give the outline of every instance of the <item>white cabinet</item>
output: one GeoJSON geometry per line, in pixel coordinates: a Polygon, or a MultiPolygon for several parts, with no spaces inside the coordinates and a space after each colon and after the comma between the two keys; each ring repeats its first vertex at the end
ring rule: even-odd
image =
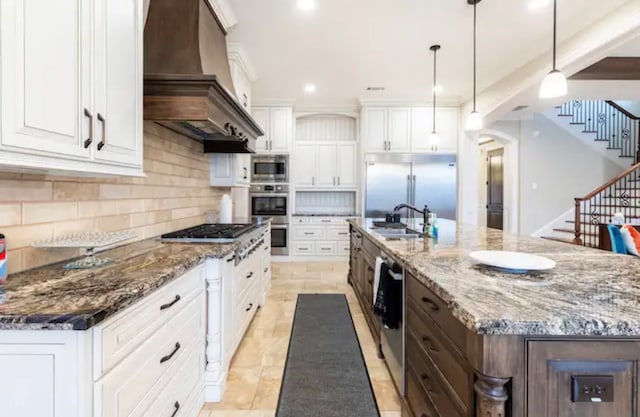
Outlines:
{"type": "Polygon", "coordinates": [[[294,256],[305,257],[312,257],[322,259],[329,257],[343,257],[349,255],[349,229],[347,221],[348,217],[322,217],[315,216],[311,217],[293,217],[293,252],[294,256]]]}
{"type": "Polygon", "coordinates": [[[236,95],[236,98],[241,105],[246,109],[251,109],[251,80],[242,67],[235,59],[230,59],[230,65],[231,75],[236,95]]]}
{"type": "MultiPolygon", "coordinates": [[[[459,112],[457,108],[438,108],[436,111],[436,125],[440,140],[437,150],[439,152],[453,153],[457,152],[459,117],[459,112]]],[[[430,141],[430,136],[433,130],[433,108],[413,108],[412,113],[411,124],[412,144],[411,148],[412,152],[432,152],[430,141]]]]}
{"type": "Polygon", "coordinates": [[[109,164],[121,164],[131,166],[139,166],[142,159],[143,120],[142,115],[143,73],[143,53],[140,33],[143,34],[142,13],[142,2],[138,0],[95,0],[95,103],[94,107],[97,131],[94,133],[96,145],[94,152],[96,160],[109,164]]]}
{"type": "Polygon", "coordinates": [[[363,111],[363,141],[365,148],[365,152],[408,152],[410,147],[410,120],[411,110],[407,108],[366,108],[363,111]]]}
{"type": "Polygon", "coordinates": [[[250,184],[250,162],[251,164],[250,154],[211,154],[210,177],[210,185],[217,187],[248,187],[250,184]]]}
{"type": "Polygon", "coordinates": [[[50,2],[43,0],[3,0],[0,4],[0,88],[1,94],[0,169],[30,169],[114,175],[142,175],[142,0],[91,1],[65,0],[50,2]]]}
{"type": "Polygon", "coordinates": [[[357,188],[357,144],[350,142],[329,142],[309,143],[297,142],[294,158],[295,163],[294,178],[294,184],[301,189],[315,188],[320,189],[352,189],[357,188]]]}
{"type": "Polygon", "coordinates": [[[290,144],[293,137],[293,111],[291,107],[271,107],[269,108],[257,107],[252,109],[252,115],[265,133],[263,137],[258,138],[257,143],[257,153],[266,153],[285,154],[290,152],[290,144]]]}

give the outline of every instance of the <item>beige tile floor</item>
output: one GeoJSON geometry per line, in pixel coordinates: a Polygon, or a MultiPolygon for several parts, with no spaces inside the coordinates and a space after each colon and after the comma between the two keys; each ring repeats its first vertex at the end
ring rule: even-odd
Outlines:
{"type": "Polygon", "coordinates": [[[380,411],[382,417],[400,417],[400,403],[389,374],[382,360],[377,358],[376,348],[352,289],[347,283],[348,262],[330,262],[325,263],[274,263],[272,270],[272,281],[266,305],[258,311],[231,364],[226,390],[222,402],[205,404],[198,417],[274,417],[282,378],[297,296],[300,293],[342,293],[346,294],[380,411]]]}

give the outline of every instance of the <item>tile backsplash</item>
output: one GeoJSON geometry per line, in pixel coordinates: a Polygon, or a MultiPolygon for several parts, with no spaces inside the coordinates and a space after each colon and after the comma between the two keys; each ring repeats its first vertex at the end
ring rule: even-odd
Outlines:
{"type": "Polygon", "coordinates": [[[217,211],[222,194],[231,192],[226,188],[213,188],[209,186],[209,157],[202,152],[202,145],[178,135],[152,122],[144,122],[144,164],[145,178],[121,177],[65,177],[46,175],[0,173],[0,232],[6,236],[8,249],[9,274],[78,256],[80,252],[76,249],[37,249],[30,247],[33,241],[80,231],[106,231],[131,230],[135,232],[138,240],[153,237],[166,232],[195,225],[204,222],[206,212],[217,211]]]}

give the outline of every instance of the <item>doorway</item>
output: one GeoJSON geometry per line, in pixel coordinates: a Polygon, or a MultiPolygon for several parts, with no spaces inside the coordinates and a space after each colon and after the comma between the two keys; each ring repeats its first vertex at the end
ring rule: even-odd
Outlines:
{"type": "Polygon", "coordinates": [[[504,220],[504,148],[492,150],[487,152],[487,180],[486,184],[487,194],[487,227],[495,229],[503,230],[504,220]]]}

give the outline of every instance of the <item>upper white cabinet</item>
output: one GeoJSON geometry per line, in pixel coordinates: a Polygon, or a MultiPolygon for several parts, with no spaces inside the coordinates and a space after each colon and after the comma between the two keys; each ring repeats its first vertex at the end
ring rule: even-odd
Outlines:
{"type": "Polygon", "coordinates": [[[251,109],[251,102],[252,84],[256,77],[254,68],[245,49],[241,43],[228,43],[227,46],[231,75],[235,91],[236,97],[239,103],[248,110],[251,109]]]}
{"type": "Polygon", "coordinates": [[[263,153],[285,154],[290,152],[290,146],[293,136],[293,111],[291,107],[257,107],[252,109],[252,115],[265,133],[263,137],[258,138],[257,143],[257,153],[263,153]]]}
{"type": "Polygon", "coordinates": [[[53,2],[45,0],[1,0],[0,5],[1,106],[0,155],[0,169],[30,169],[114,175],[142,175],[142,61],[143,17],[142,0],[61,0],[53,2]]]}
{"type": "MultiPolygon", "coordinates": [[[[392,107],[388,108],[372,107],[362,109],[362,139],[365,152],[395,152],[399,153],[420,152],[433,152],[429,142],[429,137],[433,129],[432,121],[433,117],[433,108],[416,108],[392,107]]],[[[436,112],[437,130],[440,136],[440,143],[436,152],[451,153],[457,152],[459,113],[458,108],[438,108],[436,112]]]]}
{"type": "Polygon", "coordinates": [[[211,154],[210,185],[218,187],[248,187],[250,184],[250,170],[251,158],[250,154],[211,154]]]}
{"type": "Polygon", "coordinates": [[[308,143],[299,142],[296,146],[294,180],[297,189],[357,189],[357,144],[353,142],[342,142],[308,143]]]}
{"type": "MultiPolygon", "coordinates": [[[[457,108],[438,108],[436,111],[436,126],[440,139],[440,143],[437,148],[437,152],[453,153],[457,152],[459,117],[459,112],[457,108]]],[[[412,144],[411,148],[412,152],[433,152],[429,139],[433,129],[433,108],[412,108],[411,128],[412,144]]]]}
{"type": "Polygon", "coordinates": [[[363,111],[363,141],[366,152],[408,152],[410,147],[410,130],[411,110],[408,108],[365,108],[363,111]]]}

